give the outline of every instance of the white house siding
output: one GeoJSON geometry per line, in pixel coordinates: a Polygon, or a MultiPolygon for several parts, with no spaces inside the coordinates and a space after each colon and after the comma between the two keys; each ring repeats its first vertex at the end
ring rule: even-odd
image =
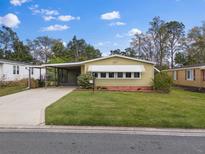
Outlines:
{"type": "MultiPolygon", "coordinates": [[[[3,63],[5,64],[1,64],[0,71],[0,75],[2,79],[3,76],[4,81],[13,81],[18,80],[25,79],[29,77],[29,70],[28,72],[29,65],[19,64],[12,63],[14,64],[8,63],[3,63]],[[19,74],[13,74],[13,66],[19,66],[19,74]]],[[[33,68],[33,72],[35,73],[31,74],[31,78],[38,79],[40,79],[40,69],[36,68],[33,68]]],[[[44,76],[45,72],[45,71],[43,68],[41,71],[42,77],[44,76]]]]}
{"type": "Polygon", "coordinates": [[[0,81],[3,79],[1,79],[3,76],[3,64],[0,64],[0,81]]]}

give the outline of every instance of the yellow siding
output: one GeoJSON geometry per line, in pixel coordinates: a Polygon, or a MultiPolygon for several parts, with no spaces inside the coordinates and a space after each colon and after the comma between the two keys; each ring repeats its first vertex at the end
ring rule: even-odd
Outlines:
{"type": "Polygon", "coordinates": [[[84,69],[84,65],[81,65],[81,74],[85,74],[84,69]]]}
{"type": "Polygon", "coordinates": [[[150,64],[138,61],[128,59],[124,58],[116,57],[112,57],[110,58],[86,63],[82,68],[81,66],[81,72],[83,73],[87,73],[89,65],[139,65],[144,65],[145,70],[146,71],[142,73],[141,79],[96,79],[96,86],[152,86],[152,80],[154,77],[154,68],[153,64],[150,64]]]}
{"type": "MultiPolygon", "coordinates": [[[[195,80],[192,81],[188,80],[185,79],[185,73],[186,69],[176,70],[177,74],[177,80],[173,80],[174,84],[179,85],[185,86],[198,87],[205,87],[205,81],[203,81],[202,70],[198,68],[195,68],[195,80]]],[[[169,70],[168,73],[171,77],[173,77],[174,71],[175,70],[169,70]]]]}

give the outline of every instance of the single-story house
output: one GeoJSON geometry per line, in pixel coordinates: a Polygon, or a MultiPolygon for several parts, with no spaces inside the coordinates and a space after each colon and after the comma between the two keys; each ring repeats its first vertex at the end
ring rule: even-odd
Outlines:
{"type": "Polygon", "coordinates": [[[173,79],[174,84],[176,85],[190,87],[201,88],[205,88],[205,64],[201,64],[199,65],[185,66],[185,67],[170,69],[169,68],[168,73],[173,79]]]}
{"type": "Polygon", "coordinates": [[[14,81],[24,79],[28,79],[29,77],[29,67],[30,69],[30,77],[34,79],[43,79],[45,74],[45,69],[37,68],[32,68],[36,65],[34,65],[27,63],[20,62],[16,61],[1,59],[0,60],[0,81],[14,81]]]}
{"type": "Polygon", "coordinates": [[[134,58],[118,55],[110,55],[112,56],[103,57],[85,61],[79,62],[67,63],[51,64],[47,64],[40,66],[46,68],[50,67],[55,68],[56,75],[57,85],[70,86],[77,86],[77,77],[81,74],[91,73],[95,75],[95,87],[105,87],[110,90],[147,90],[152,89],[152,81],[154,78],[155,63],[150,61],[142,60],[134,58]]]}

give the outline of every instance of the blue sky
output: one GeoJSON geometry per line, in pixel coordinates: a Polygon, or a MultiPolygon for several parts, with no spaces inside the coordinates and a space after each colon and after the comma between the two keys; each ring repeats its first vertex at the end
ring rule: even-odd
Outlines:
{"type": "Polygon", "coordinates": [[[0,24],[9,26],[14,28],[14,29],[22,40],[33,39],[38,36],[44,36],[44,35],[55,38],[59,38],[66,42],[68,42],[75,34],[79,38],[84,38],[89,43],[100,49],[104,55],[107,55],[111,49],[116,49],[118,48],[123,49],[129,46],[129,42],[133,34],[140,31],[144,32],[149,28],[149,23],[153,17],[158,16],[167,21],[172,20],[182,21],[186,27],[186,31],[192,27],[201,25],[202,21],[205,21],[205,0],[0,0],[0,24]]]}

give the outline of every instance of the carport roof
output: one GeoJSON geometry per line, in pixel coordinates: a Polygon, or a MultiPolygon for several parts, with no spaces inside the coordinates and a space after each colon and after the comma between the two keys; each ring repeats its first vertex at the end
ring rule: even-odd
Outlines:
{"type": "Polygon", "coordinates": [[[55,67],[59,68],[70,67],[80,66],[84,63],[82,62],[75,62],[71,63],[65,63],[51,64],[45,64],[41,66],[43,67],[55,67]]]}

